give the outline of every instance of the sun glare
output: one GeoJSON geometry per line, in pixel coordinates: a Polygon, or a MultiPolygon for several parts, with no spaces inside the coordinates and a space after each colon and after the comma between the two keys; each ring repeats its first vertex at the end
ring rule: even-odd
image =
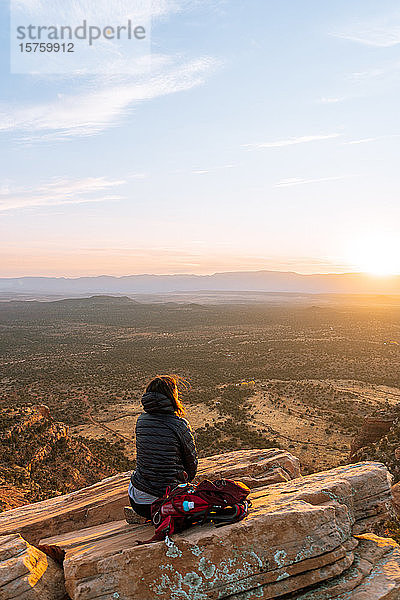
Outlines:
{"type": "Polygon", "coordinates": [[[366,239],[361,241],[354,246],[351,251],[350,262],[356,269],[363,272],[374,276],[387,277],[400,274],[400,241],[391,235],[372,235],[366,239]]]}

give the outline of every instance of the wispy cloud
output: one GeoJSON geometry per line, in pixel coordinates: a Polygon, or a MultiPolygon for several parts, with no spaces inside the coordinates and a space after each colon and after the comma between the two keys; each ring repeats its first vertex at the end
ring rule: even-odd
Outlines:
{"type": "Polygon", "coordinates": [[[378,140],[380,138],[364,138],[362,139],[354,140],[346,142],[344,142],[344,145],[355,145],[373,142],[378,140]]]}
{"type": "Polygon", "coordinates": [[[368,82],[376,80],[380,80],[380,84],[383,81],[392,79],[397,82],[398,82],[399,73],[400,69],[400,60],[391,60],[383,63],[382,66],[377,67],[377,66],[372,67],[363,71],[358,71],[354,72],[349,75],[349,79],[354,81],[358,83],[368,82]]]}
{"type": "Polygon", "coordinates": [[[148,173],[144,172],[131,172],[133,173],[128,173],[126,176],[127,179],[138,179],[140,180],[145,179],[148,177],[148,173]]]}
{"type": "MultiPolygon", "coordinates": [[[[49,78],[59,81],[59,93],[39,102],[29,101],[29,94],[24,95],[28,100],[10,104],[0,104],[0,132],[11,132],[20,142],[29,143],[40,141],[50,141],[95,135],[120,124],[140,103],[164,96],[193,89],[204,84],[220,64],[214,57],[204,56],[189,59],[181,55],[158,54],[154,52],[135,57],[125,56],[120,47],[115,48],[108,42],[99,40],[91,49],[92,61],[101,65],[101,74],[82,64],[78,64],[77,72],[60,74],[49,78]]],[[[172,14],[193,9],[193,0],[137,0],[116,0],[112,2],[108,0],[83,0],[66,4],[64,0],[53,0],[50,5],[46,0],[14,0],[13,9],[29,17],[30,22],[41,22],[39,16],[45,14],[48,22],[83,23],[125,23],[128,19],[156,21],[172,14]]],[[[40,74],[45,84],[49,79],[48,75],[40,74]]]]}
{"type": "Polygon", "coordinates": [[[53,101],[40,104],[8,107],[0,107],[0,131],[20,132],[25,142],[40,139],[51,140],[98,134],[108,128],[118,125],[122,120],[139,102],[191,89],[204,83],[208,75],[216,68],[217,62],[212,58],[204,57],[177,65],[173,59],[160,60],[159,68],[147,75],[131,80],[127,78],[117,78],[113,81],[101,81],[92,89],[73,94],[59,94],[53,101]]]}
{"type": "Polygon", "coordinates": [[[396,138],[400,137],[400,134],[389,134],[391,135],[386,135],[374,137],[363,138],[344,142],[344,145],[356,145],[361,144],[370,143],[387,139],[396,138]]]}
{"type": "Polygon", "coordinates": [[[332,35],[336,37],[365,45],[382,48],[389,48],[400,44],[400,16],[398,12],[397,14],[367,22],[361,23],[357,23],[341,31],[332,32],[332,35]]]}
{"type": "Polygon", "coordinates": [[[318,103],[323,104],[334,104],[342,102],[345,99],[342,97],[322,97],[318,99],[318,103]]]}
{"type": "Polygon", "coordinates": [[[318,178],[313,179],[297,178],[290,178],[279,181],[273,186],[276,188],[288,187],[292,186],[305,185],[333,181],[344,179],[344,178],[348,176],[334,176],[330,177],[318,178]]]}
{"type": "Polygon", "coordinates": [[[191,172],[194,174],[200,174],[198,175],[208,174],[208,173],[226,169],[231,169],[235,167],[235,165],[233,164],[225,164],[227,165],[223,165],[201,169],[195,169],[191,172]]]}
{"type": "Polygon", "coordinates": [[[295,137],[283,140],[265,142],[246,144],[241,147],[251,149],[276,148],[285,147],[295,145],[331,139],[340,137],[341,134],[337,133],[330,134],[314,135],[295,137]]]}
{"type": "Polygon", "coordinates": [[[340,38],[370,46],[385,48],[396,46],[400,44],[400,28],[398,33],[391,32],[393,33],[388,32],[385,34],[384,32],[378,33],[377,32],[371,33],[365,32],[365,35],[355,35],[347,34],[337,35],[335,36],[340,38]]]}
{"type": "Polygon", "coordinates": [[[19,187],[10,182],[3,184],[0,188],[0,212],[8,211],[18,209],[30,208],[44,206],[57,206],[63,204],[74,204],[120,200],[123,196],[112,192],[127,182],[124,180],[109,180],[104,177],[90,177],[82,179],[71,179],[55,178],[45,183],[32,187],[19,187]]]}
{"type": "Polygon", "coordinates": [[[157,18],[186,9],[190,0],[135,0],[115,0],[111,3],[107,0],[81,0],[67,3],[63,0],[54,0],[50,3],[46,0],[13,0],[13,10],[22,11],[32,18],[45,13],[49,21],[56,23],[60,17],[72,22],[79,22],[84,20],[96,22],[106,20],[111,23],[129,19],[133,14],[141,19],[157,18]]]}

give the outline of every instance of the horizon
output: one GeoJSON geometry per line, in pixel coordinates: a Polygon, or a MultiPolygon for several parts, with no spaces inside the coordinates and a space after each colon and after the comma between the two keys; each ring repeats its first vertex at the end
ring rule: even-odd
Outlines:
{"type": "Polygon", "coordinates": [[[0,576],[1,598],[36,600],[194,600],[202,598],[344,598],[400,598],[400,0],[0,0],[0,379],[0,527],[3,537],[0,576]]]}
{"type": "MultiPolygon", "coordinates": [[[[265,269],[312,274],[363,272],[382,276],[400,274],[400,204],[397,199],[400,180],[396,158],[400,149],[400,118],[398,110],[400,8],[395,0],[338,0],[333,4],[310,0],[300,3],[239,0],[229,5],[225,0],[155,0],[152,5],[151,49],[146,56],[115,64],[111,46],[101,45],[109,73],[10,74],[8,36],[1,40],[0,144],[3,158],[0,168],[0,277],[42,276],[47,277],[122,276],[126,273],[197,274],[265,269]]],[[[115,15],[105,0],[81,2],[89,18],[126,18],[132,2],[120,0],[115,15]]],[[[41,3],[37,0],[19,0],[33,22],[41,18],[41,3]]],[[[9,31],[9,10],[4,2],[0,7],[0,17],[9,31]]],[[[74,4],[69,20],[79,22],[82,16],[74,4]]],[[[61,0],[55,0],[51,10],[62,9],[61,0]]]]}
{"type": "Polygon", "coordinates": [[[400,296],[400,275],[375,275],[364,273],[323,273],[305,274],[288,271],[258,270],[256,271],[229,271],[206,274],[184,273],[157,274],[153,273],[127,274],[120,276],[102,275],[75,277],[36,277],[0,278],[0,295],[9,299],[29,297],[34,298],[58,295],[66,297],[101,295],[118,295],[153,294],[157,295],[182,294],[194,297],[198,294],[225,294],[236,293],[243,296],[293,293],[303,295],[327,294],[400,296]]]}
{"type": "Polygon", "coordinates": [[[63,279],[72,280],[88,278],[90,279],[99,278],[109,278],[120,279],[132,277],[210,277],[218,275],[233,274],[248,274],[271,273],[290,275],[295,275],[308,277],[329,276],[362,276],[369,279],[382,280],[394,279],[400,277],[400,274],[385,274],[381,275],[359,271],[335,272],[324,272],[302,273],[298,271],[286,271],[270,269],[258,269],[256,270],[246,270],[218,271],[207,273],[179,272],[173,273],[157,273],[153,272],[135,273],[129,273],[121,275],[115,275],[104,273],[97,275],[79,275],[75,276],[61,275],[46,276],[38,275],[25,275],[5,277],[0,276],[0,279],[63,279]]]}

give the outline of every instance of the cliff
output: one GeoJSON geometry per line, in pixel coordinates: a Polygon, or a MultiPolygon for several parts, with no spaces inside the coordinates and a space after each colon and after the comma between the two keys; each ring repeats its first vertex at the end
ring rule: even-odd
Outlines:
{"type": "Polygon", "coordinates": [[[387,466],[393,476],[394,483],[400,482],[400,407],[395,406],[389,411],[384,412],[380,411],[365,419],[363,427],[358,436],[353,440],[351,459],[355,462],[369,460],[382,462],[387,466]]]}
{"type": "Polygon", "coordinates": [[[92,453],[86,445],[70,436],[68,425],[53,420],[46,406],[2,409],[0,416],[0,510],[12,508],[33,500],[38,500],[61,493],[66,493],[89,485],[116,472],[92,453]]]}
{"type": "MultiPolygon", "coordinates": [[[[5,512],[0,515],[0,535],[17,532],[22,534],[27,541],[36,545],[41,538],[122,519],[124,506],[129,505],[127,491],[131,472],[126,472],[106,479],[93,485],[63,496],[60,496],[5,512]]],[[[197,479],[228,477],[239,478],[252,488],[259,487],[273,483],[287,481],[300,476],[299,460],[289,453],[276,449],[238,451],[201,459],[199,463],[197,479]]]]}
{"type": "Polygon", "coordinates": [[[234,477],[247,480],[252,487],[251,500],[253,504],[249,516],[239,523],[216,529],[212,524],[194,527],[174,537],[172,548],[162,542],[137,546],[136,541],[151,537],[152,527],[142,522],[129,524],[122,520],[122,507],[127,501],[126,491],[129,472],[109,478],[91,487],[67,495],[2,513],[0,519],[0,597],[5,600],[12,598],[54,600],[64,600],[66,592],[71,600],[177,600],[238,599],[328,600],[332,599],[377,600],[400,598],[400,548],[394,541],[367,533],[378,523],[386,519],[391,500],[390,477],[384,465],[372,462],[350,465],[300,478],[297,459],[286,452],[270,449],[234,452],[209,458],[200,463],[199,478],[234,477]]]}
{"type": "Polygon", "coordinates": [[[370,446],[378,441],[389,432],[396,417],[390,413],[382,412],[371,416],[365,417],[361,430],[357,436],[354,439],[351,446],[351,456],[356,456],[358,451],[363,448],[370,446]]]}

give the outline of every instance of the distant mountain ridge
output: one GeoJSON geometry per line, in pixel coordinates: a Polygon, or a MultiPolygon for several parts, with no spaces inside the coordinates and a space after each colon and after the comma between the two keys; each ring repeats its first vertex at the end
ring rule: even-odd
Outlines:
{"type": "Polygon", "coordinates": [[[148,274],[117,277],[113,276],[101,276],[70,278],[62,277],[36,277],[0,278],[0,293],[78,294],[147,294],[208,291],[222,291],[302,293],[321,294],[325,293],[352,294],[400,294],[400,275],[389,277],[375,277],[360,273],[328,274],[314,274],[306,275],[293,272],[271,271],[254,271],[223,272],[210,275],[177,274],[173,275],[154,275],[148,274]]]}

